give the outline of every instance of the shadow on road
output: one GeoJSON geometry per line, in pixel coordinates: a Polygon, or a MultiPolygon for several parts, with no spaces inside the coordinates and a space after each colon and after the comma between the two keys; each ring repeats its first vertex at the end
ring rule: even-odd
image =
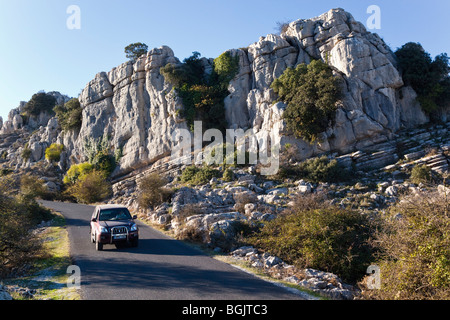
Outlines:
{"type": "MultiPolygon", "coordinates": [[[[255,294],[255,299],[262,297],[257,294],[260,292],[270,292],[277,289],[271,285],[263,282],[255,278],[244,276],[240,273],[230,270],[215,270],[204,268],[197,266],[182,265],[177,263],[161,262],[152,262],[144,264],[137,262],[125,262],[121,259],[111,258],[101,264],[90,264],[82,269],[82,287],[86,290],[93,289],[88,292],[97,292],[104,285],[113,290],[123,288],[128,285],[134,290],[139,290],[162,291],[166,294],[171,294],[173,299],[181,298],[180,291],[195,291],[197,296],[206,299],[210,298],[219,299],[221,295],[230,292],[234,295],[244,295],[250,298],[255,294]],[[124,265],[129,272],[124,272],[124,265]]],[[[88,297],[88,299],[97,299],[94,297],[88,297]]]]}
{"type": "Polygon", "coordinates": [[[204,256],[205,254],[200,251],[190,247],[176,240],[166,239],[139,239],[139,246],[136,248],[124,245],[126,246],[117,248],[113,245],[106,245],[103,247],[103,251],[113,252],[115,251],[119,253],[122,252],[126,252],[132,254],[158,255],[181,256],[204,256]]]}

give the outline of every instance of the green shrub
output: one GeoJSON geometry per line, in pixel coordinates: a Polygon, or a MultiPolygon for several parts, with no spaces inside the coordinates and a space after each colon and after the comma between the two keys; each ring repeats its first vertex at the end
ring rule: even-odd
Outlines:
{"type": "Polygon", "coordinates": [[[109,140],[108,135],[104,134],[101,138],[97,139],[91,138],[84,140],[83,150],[87,158],[89,163],[93,165],[96,170],[104,172],[108,177],[113,172],[117,165],[117,161],[122,155],[122,148],[118,148],[114,154],[110,149],[110,144],[109,140]]]}
{"type": "Polygon", "coordinates": [[[194,121],[199,120],[203,121],[204,125],[204,130],[211,128],[216,128],[223,131],[226,129],[226,125],[224,105],[224,100],[228,95],[228,84],[239,71],[239,61],[238,57],[232,57],[228,51],[214,60],[214,68],[211,75],[207,76],[200,58],[200,53],[194,52],[192,56],[184,60],[181,65],[177,65],[169,64],[161,69],[161,73],[168,82],[172,84],[178,95],[182,99],[184,108],[183,107],[182,114],[189,126],[192,130],[194,121]]]}
{"type": "Polygon", "coordinates": [[[105,173],[95,170],[91,172],[79,177],[76,183],[68,187],[67,193],[75,198],[79,203],[90,204],[102,201],[108,198],[112,194],[111,188],[111,184],[106,178],[105,173]]]}
{"type": "Polygon", "coordinates": [[[193,166],[186,167],[182,172],[181,177],[181,181],[184,182],[188,182],[192,181],[194,177],[199,170],[195,165],[191,165],[193,166]]]}
{"type": "Polygon", "coordinates": [[[421,165],[417,165],[412,169],[410,178],[412,182],[417,184],[424,183],[428,183],[432,181],[432,170],[425,164],[421,165]]]}
{"type": "Polygon", "coordinates": [[[279,78],[275,80],[271,86],[279,96],[279,100],[287,104],[283,117],[286,122],[287,127],[296,137],[311,141],[317,140],[319,134],[325,131],[331,122],[335,119],[335,115],[337,108],[336,104],[340,96],[341,91],[339,79],[334,77],[331,68],[326,64],[318,60],[314,60],[308,65],[304,64],[298,65],[295,69],[291,68],[286,69],[284,73],[279,78]]]}
{"type": "Polygon", "coordinates": [[[403,79],[406,85],[410,85],[416,92],[423,110],[428,113],[432,113],[440,108],[446,107],[450,98],[450,75],[449,77],[450,68],[449,59],[446,53],[438,55],[433,61],[428,51],[427,53],[419,43],[413,43],[411,42],[404,45],[395,52],[398,59],[398,66],[402,73],[403,79]]]}
{"type": "Polygon", "coordinates": [[[201,168],[194,166],[189,166],[183,170],[181,177],[181,181],[187,183],[189,183],[195,185],[205,184],[209,182],[213,177],[220,177],[220,172],[217,170],[210,168],[206,166],[201,168]]]}
{"type": "Polygon", "coordinates": [[[384,220],[384,226],[374,239],[374,243],[380,252],[378,260],[374,263],[380,268],[381,289],[377,290],[364,290],[365,298],[392,300],[427,300],[431,299],[442,300],[450,300],[450,204],[445,194],[433,193],[427,193],[405,198],[390,209],[384,220]]]}
{"type": "Polygon", "coordinates": [[[64,146],[60,144],[53,144],[45,150],[45,158],[49,161],[53,162],[57,162],[60,161],[61,154],[64,150],[64,146]]]}
{"type": "MultiPolygon", "coordinates": [[[[0,278],[7,277],[13,270],[16,275],[28,269],[33,259],[41,252],[42,244],[36,237],[32,230],[38,223],[52,219],[52,215],[50,211],[40,206],[34,199],[32,194],[20,194],[14,197],[8,196],[6,193],[11,182],[7,179],[0,179],[0,278]]],[[[24,184],[30,182],[23,180],[24,184]]],[[[22,188],[25,187],[22,182],[22,188]]]]}
{"type": "Polygon", "coordinates": [[[225,182],[230,182],[234,180],[234,172],[230,169],[228,168],[224,170],[222,178],[225,182]]]}
{"type": "Polygon", "coordinates": [[[297,170],[295,170],[300,177],[305,178],[314,182],[338,182],[346,178],[345,170],[338,164],[337,160],[329,160],[327,156],[323,156],[316,158],[308,159],[300,164],[297,170]]]}
{"type": "Polygon", "coordinates": [[[187,122],[191,130],[193,130],[194,121],[201,120],[203,123],[204,130],[212,128],[218,129],[224,131],[226,127],[224,104],[224,100],[228,94],[227,89],[226,91],[217,86],[213,86],[201,84],[190,85],[184,84],[177,90],[178,96],[182,99],[184,107],[183,111],[183,115],[187,122]]]}
{"type": "Polygon", "coordinates": [[[371,222],[366,216],[354,211],[332,207],[308,210],[294,209],[290,212],[280,215],[274,220],[265,223],[260,232],[248,238],[250,243],[281,258],[288,263],[293,264],[299,268],[312,268],[334,273],[341,277],[345,281],[354,283],[363,277],[373,258],[373,252],[368,242],[374,230],[371,226],[371,222]]]}
{"type": "Polygon", "coordinates": [[[84,163],[78,164],[76,164],[71,166],[64,177],[63,182],[66,184],[75,184],[78,180],[80,178],[92,172],[94,169],[93,165],[87,162],[84,163]]]}
{"type": "Polygon", "coordinates": [[[98,153],[97,153],[92,161],[92,165],[93,165],[95,169],[103,172],[108,176],[112,174],[112,173],[116,167],[116,160],[114,156],[108,153],[100,152],[98,153]]]}
{"type": "Polygon", "coordinates": [[[44,185],[44,181],[35,176],[28,174],[26,174],[21,176],[20,183],[20,194],[30,199],[39,198],[45,197],[45,196],[48,192],[47,188],[44,185]]]}
{"type": "Polygon", "coordinates": [[[164,187],[167,183],[167,181],[157,173],[151,173],[142,179],[139,183],[138,187],[140,191],[140,195],[138,199],[139,205],[143,208],[153,208],[159,205],[168,200],[172,193],[170,189],[164,187]]]}
{"type": "Polygon", "coordinates": [[[80,103],[78,99],[75,98],[62,105],[58,105],[53,109],[58,119],[60,125],[62,129],[67,131],[71,130],[80,129],[82,124],[82,109],[80,103]]]}
{"type": "Polygon", "coordinates": [[[34,115],[35,116],[39,115],[42,112],[46,112],[52,114],[56,103],[56,99],[51,95],[42,92],[40,93],[34,94],[30,100],[24,107],[23,111],[26,116],[34,115]]]}
{"type": "Polygon", "coordinates": [[[229,51],[222,54],[214,60],[214,71],[218,78],[218,82],[222,84],[226,85],[238,74],[239,70],[239,56],[237,55],[233,57],[229,51]]]}
{"type": "Polygon", "coordinates": [[[32,154],[32,153],[31,149],[26,146],[22,151],[21,154],[22,159],[24,159],[26,161],[30,159],[32,154]]]}

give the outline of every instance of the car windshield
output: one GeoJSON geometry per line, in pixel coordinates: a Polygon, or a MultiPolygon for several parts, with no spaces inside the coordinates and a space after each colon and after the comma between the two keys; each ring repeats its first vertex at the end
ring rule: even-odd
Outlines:
{"type": "Polygon", "coordinates": [[[132,219],[130,212],[125,208],[115,208],[113,209],[109,209],[101,210],[100,212],[99,221],[111,221],[124,220],[128,220],[132,219]]]}

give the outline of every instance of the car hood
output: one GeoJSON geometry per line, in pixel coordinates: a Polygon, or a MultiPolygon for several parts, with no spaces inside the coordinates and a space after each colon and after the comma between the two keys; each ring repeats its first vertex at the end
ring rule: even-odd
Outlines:
{"type": "Polygon", "coordinates": [[[128,220],[119,220],[115,221],[100,221],[99,224],[100,226],[105,227],[111,228],[113,227],[122,226],[126,226],[130,227],[134,223],[128,220]]]}

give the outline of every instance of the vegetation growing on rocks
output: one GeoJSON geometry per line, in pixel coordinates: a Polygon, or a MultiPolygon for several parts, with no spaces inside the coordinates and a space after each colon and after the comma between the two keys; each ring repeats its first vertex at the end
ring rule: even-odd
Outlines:
{"type": "Polygon", "coordinates": [[[432,182],[432,170],[425,164],[421,164],[423,165],[417,165],[412,169],[410,178],[412,182],[417,184],[424,183],[428,183],[432,182]]]}
{"type": "Polygon", "coordinates": [[[76,164],[71,166],[64,177],[63,182],[66,184],[75,184],[79,179],[81,177],[92,172],[94,168],[90,163],[86,162],[84,163],[76,164]]]}
{"type": "Polygon", "coordinates": [[[28,116],[32,115],[36,116],[43,112],[52,113],[54,108],[56,104],[56,99],[51,95],[41,92],[40,93],[34,94],[28,103],[24,107],[24,113],[28,116]]]}
{"type": "Polygon", "coordinates": [[[276,178],[286,178],[293,177],[305,179],[312,182],[340,182],[348,180],[348,171],[344,168],[334,159],[330,160],[327,156],[320,156],[322,157],[311,158],[296,164],[282,163],[278,173],[277,172],[276,178]]]}
{"type": "Polygon", "coordinates": [[[138,58],[147,53],[148,49],[147,45],[143,43],[137,42],[138,43],[133,43],[129,45],[125,48],[126,57],[132,62],[134,63],[138,58]]]}
{"type": "Polygon", "coordinates": [[[409,42],[398,49],[395,53],[398,59],[398,65],[403,74],[403,79],[406,84],[411,86],[416,91],[418,100],[425,111],[432,114],[442,108],[446,107],[450,98],[450,67],[448,55],[444,53],[437,56],[433,60],[428,52],[418,43],[409,42]]]}
{"type": "Polygon", "coordinates": [[[219,177],[219,171],[214,169],[207,166],[199,167],[194,165],[188,167],[183,170],[181,177],[181,182],[197,185],[204,184],[210,181],[214,177],[219,177]]]}
{"type": "Polygon", "coordinates": [[[432,299],[441,300],[450,298],[450,237],[449,233],[450,217],[450,204],[448,200],[449,194],[431,192],[406,198],[391,208],[385,218],[383,232],[378,232],[373,242],[379,251],[377,264],[381,270],[381,286],[379,290],[366,290],[363,295],[367,298],[393,300],[414,299],[412,300],[432,299]]]}
{"type": "Polygon", "coordinates": [[[56,114],[59,123],[62,129],[67,131],[71,130],[80,129],[82,124],[82,109],[79,100],[75,98],[62,105],[57,105],[53,110],[56,114]]]}
{"type": "MultiPolygon", "coordinates": [[[[266,222],[261,230],[250,238],[250,243],[300,268],[313,268],[337,274],[345,281],[355,283],[364,275],[373,258],[373,251],[368,241],[372,236],[375,230],[373,224],[368,217],[349,209],[340,209],[332,206],[306,209],[294,207],[273,221],[266,222]]],[[[297,201],[303,201],[300,197],[297,201]]]]}
{"type": "Polygon", "coordinates": [[[152,173],[142,178],[138,186],[140,193],[138,200],[139,204],[142,208],[153,208],[167,201],[170,197],[173,192],[169,189],[164,187],[167,183],[166,179],[165,179],[156,173],[152,173]]]}
{"type": "Polygon", "coordinates": [[[45,151],[45,158],[49,161],[53,162],[57,162],[60,161],[61,155],[61,154],[64,150],[64,146],[60,144],[51,144],[45,151]]]}
{"type": "Polygon", "coordinates": [[[283,74],[279,78],[275,80],[271,86],[279,96],[279,100],[287,104],[283,117],[286,122],[287,127],[296,137],[311,141],[317,140],[320,133],[324,132],[334,119],[337,108],[336,104],[340,96],[340,84],[338,78],[334,77],[332,71],[328,65],[318,60],[314,60],[309,65],[301,64],[295,68],[287,68],[283,74]]]}
{"type": "Polygon", "coordinates": [[[84,152],[87,158],[89,163],[93,165],[95,169],[104,172],[108,176],[113,172],[117,165],[116,160],[121,158],[116,154],[112,154],[110,147],[109,137],[105,134],[100,139],[89,138],[84,141],[84,147],[83,145],[84,152]]]}
{"type": "Polygon", "coordinates": [[[183,115],[192,131],[193,125],[195,120],[202,120],[204,125],[204,130],[211,128],[215,128],[224,131],[226,127],[224,104],[224,100],[228,94],[228,84],[239,71],[239,62],[238,57],[234,57],[227,51],[214,60],[212,74],[205,74],[204,66],[200,57],[200,53],[194,52],[192,56],[184,60],[182,64],[178,66],[169,64],[162,68],[161,71],[167,81],[173,85],[178,95],[183,101],[183,115]]]}
{"type": "Polygon", "coordinates": [[[71,185],[67,188],[67,193],[71,196],[75,198],[77,202],[85,204],[90,204],[102,201],[108,198],[112,194],[111,188],[111,184],[106,179],[104,172],[94,170],[91,172],[79,177],[75,184],[71,185]]]}
{"type": "Polygon", "coordinates": [[[4,277],[8,275],[12,272],[19,274],[25,270],[29,266],[28,263],[35,259],[40,252],[41,244],[30,230],[42,221],[48,221],[52,216],[50,212],[42,207],[36,202],[35,198],[37,190],[30,189],[30,180],[35,182],[34,186],[38,185],[43,188],[41,183],[35,179],[24,178],[19,184],[19,193],[14,195],[8,194],[6,190],[12,190],[15,182],[3,177],[0,180],[0,276],[4,277]]]}

